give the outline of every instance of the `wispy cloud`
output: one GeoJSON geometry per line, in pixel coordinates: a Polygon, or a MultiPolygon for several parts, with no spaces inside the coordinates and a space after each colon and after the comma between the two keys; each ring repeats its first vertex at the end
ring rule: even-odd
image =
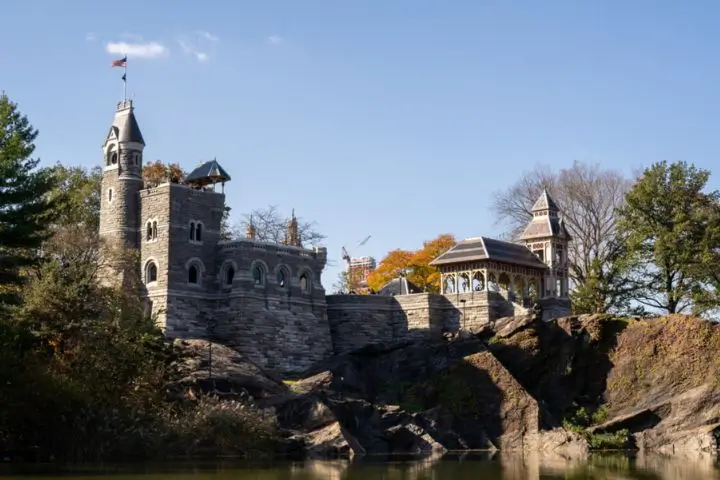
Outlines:
{"type": "Polygon", "coordinates": [[[216,35],[209,33],[211,32],[205,31],[197,31],[196,34],[200,37],[206,40],[213,42],[217,42],[221,39],[216,35]]]}
{"type": "Polygon", "coordinates": [[[284,40],[281,36],[277,35],[271,35],[267,37],[267,42],[273,45],[277,45],[282,43],[285,41],[284,40]]]}
{"type": "Polygon", "coordinates": [[[91,32],[87,34],[85,38],[86,38],[86,40],[90,42],[94,42],[96,39],[96,37],[94,33],[91,32]]]}
{"type": "Polygon", "coordinates": [[[167,55],[169,52],[168,48],[162,44],[157,42],[136,43],[118,42],[109,42],[106,46],[106,52],[117,55],[127,55],[136,58],[157,58],[167,55]]]}
{"type": "Polygon", "coordinates": [[[197,60],[203,62],[208,60],[209,56],[206,52],[202,51],[191,44],[187,40],[181,39],[177,40],[179,46],[180,46],[184,53],[194,56],[197,60]]]}

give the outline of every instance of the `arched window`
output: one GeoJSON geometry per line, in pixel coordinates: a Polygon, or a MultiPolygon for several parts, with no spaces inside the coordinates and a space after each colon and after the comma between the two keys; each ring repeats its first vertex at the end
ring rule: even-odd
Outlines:
{"type": "Polygon", "coordinates": [[[152,236],[153,240],[157,239],[157,221],[153,221],[152,224],[152,236]]]}
{"type": "Polygon", "coordinates": [[[203,226],[202,222],[198,221],[191,221],[189,225],[189,238],[191,242],[202,242],[203,226]]]}
{"type": "Polygon", "coordinates": [[[300,277],[299,281],[300,285],[300,288],[303,293],[309,293],[311,284],[310,285],[310,280],[307,273],[303,273],[300,277]]]}
{"type": "Polygon", "coordinates": [[[153,231],[152,227],[152,223],[149,221],[147,222],[146,235],[146,240],[148,241],[152,240],[153,231]]]}
{"type": "Polygon", "coordinates": [[[281,288],[285,288],[287,283],[287,279],[285,271],[282,267],[277,272],[276,279],[278,284],[281,288]]]}
{"type": "Polygon", "coordinates": [[[188,283],[195,284],[197,284],[199,275],[197,266],[195,265],[191,265],[188,270],[188,283]]]}
{"type": "Polygon", "coordinates": [[[235,272],[234,268],[231,266],[229,266],[226,271],[225,282],[226,285],[231,286],[233,283],[235,272]]]}
{"type": "Polygon", "coordinates": [[[265,273],[264,268],[260,265],[256,265],[253,270],[253,280],[255,285],[263,285],[265,282],[265,273]]]}
{"type": "Polygon", "coordinates": [[[146,266],[146,270],[145,274],[146,284],[152,283],[157,281],[157,267],[155,263],[156,262],[150,261],[146,266]]]}
{"type": "Polygon", "coordinates": [[[112,165],[116,165],[118,161],[118,156],[117,152],[114,152],[114,151],[110,153],[110,164],[112,165]]]}

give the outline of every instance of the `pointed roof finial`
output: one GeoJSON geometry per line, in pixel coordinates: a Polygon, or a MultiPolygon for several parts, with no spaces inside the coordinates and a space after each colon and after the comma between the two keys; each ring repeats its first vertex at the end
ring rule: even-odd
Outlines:
{"type": "Polygon", "coordinates": [[[537,212],[541,212],[545,211],[557,213],[560,210],[556,203],[549,194],[546,187],[543,187],[542,192],[537,200],[531,209],[533,213],[537,212]]]}

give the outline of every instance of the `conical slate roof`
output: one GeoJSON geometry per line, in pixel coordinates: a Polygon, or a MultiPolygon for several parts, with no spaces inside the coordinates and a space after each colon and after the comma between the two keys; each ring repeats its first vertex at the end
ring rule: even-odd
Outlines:
{"type": "Polygon", "coordinates": [[[215,159],[210,161],[209,161],[202,164],[192,171],[185,179],[185,183],[203,185],[220,182],[226,182],[232,179],[230,176],[215,159]]]}
{"type": "Polygon", "coordinates": [[[134,107],[130,100],[125,102],[120,102],[111,127],[106,138],[106,142],[112,140],[116,140],[120,142],[131,142],[145,145],[144,139],[140,130],[138,123],[134,114],[134,107]]]}

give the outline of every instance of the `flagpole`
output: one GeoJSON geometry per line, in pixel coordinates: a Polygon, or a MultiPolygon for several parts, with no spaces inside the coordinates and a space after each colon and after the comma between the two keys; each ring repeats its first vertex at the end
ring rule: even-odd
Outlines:
{"type": "Polygon", "coordinates": [[[123,102],[126,103],[127,101],[127,84],[126,80],[127,64],[127,56],[125,53],[124,57],[126,60],[124,63],[123,84],[123,102]]]}

